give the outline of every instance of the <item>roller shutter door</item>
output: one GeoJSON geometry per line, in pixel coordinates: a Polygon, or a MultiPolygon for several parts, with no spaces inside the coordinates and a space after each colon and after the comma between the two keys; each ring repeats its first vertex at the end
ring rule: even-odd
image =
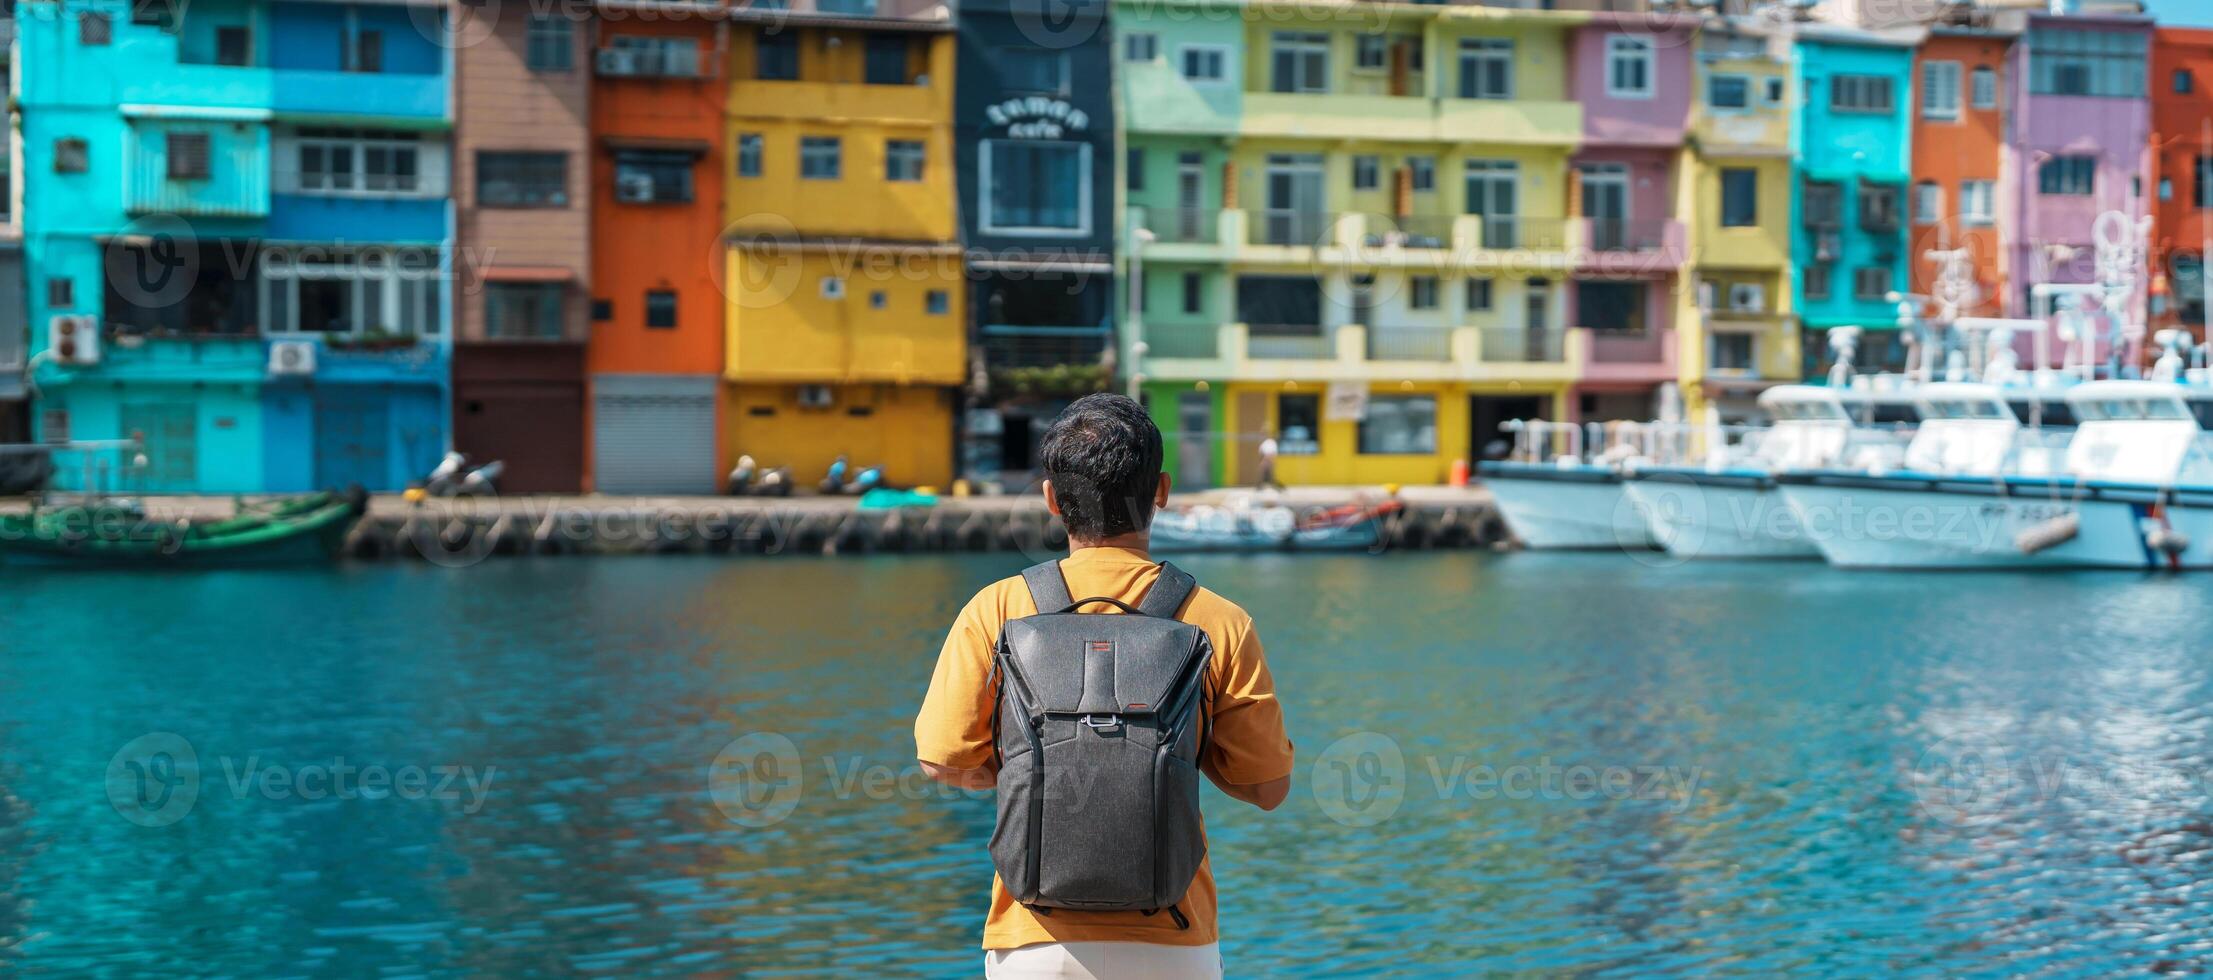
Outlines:
{"type": "Polygon", "coordinates": [[[712,494],[715,490],[716,378],[707,377],[629,375],[602,375],[594,378],[593,427],[594,484],[599,492],[617,494],[712,494]]]}

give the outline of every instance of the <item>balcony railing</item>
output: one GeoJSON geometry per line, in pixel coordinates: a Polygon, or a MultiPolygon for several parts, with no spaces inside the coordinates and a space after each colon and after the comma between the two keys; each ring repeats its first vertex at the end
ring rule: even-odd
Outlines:
{"type": "Polygon", "coordinates": [[[1592,329],[1590,358],[1594,363],[1615,364],[1649,364],[1661,362],[1665,356],[1663,332],[1657,330],[1637,329],[1592,329]]]}
{"type": "Polygon", "coordinates": [[[1644,252],[1661,250],[1668,245],[1669,233],[1675,222],[1667,219],[1633,219],[1585,218],[1589,231],[1589,245],[1593,250],[1603,252],[1644,252]]]}
{"type": "Polygon", "coordinates": [[[985,326],[981,343],[986,365],[991,368],[1077,366],[1097,366],[1110,338],[1105,330],[1040,334],[1008,333],[1021,327],[985,326]]]}
{"type": "Polygon", "coordinates": [[[1448,361],[1452,359],[1452,337],[1455,329],[1449,327],[1370,327],[1367,332],[1367,358],[1372,361],[1448,361]]]}
{"type": "Polygon", "coordinates": [[[256,150],[238,149],[212,154],[205,176],[178,179],[169,175],[166,158],[152,153],[136,153],[131,163],[128,208],[134,214],[164,213],[216,217],[263,217],[269,213],[269,175],[266,157],[256,150]]]}
{"type": "Polygon", "coordinates": [[[1453,247],[1456,218],[1451,215],[1415,215],[1397,216],[1381,214],[1364,215],[1363,246],[1372,247],[1395,245],[1407,248],[1449,249],[1453,247]]]}
{"type": "Polygon", "coordinates": [[[1536,218],[1517,216],[1485,216],[1480,218],[1479,247],[1488,250],[1527,249],[1558,249],[1566,247],[1567,239],[1566,220],[1558,218],[1536,218]]]}
{"type": "Polygon", "coordinates": [[[1327,240],[1334,223],[1334,215],[1327,213],[1280,209],[1263,209],[1255,214],[1257,220],[1250,226],[1250,244],[1313,247],[1327,244],[1327,240]]]}
{"type": "Polygon", "coordinates": [[[1482,359],[1487,362],[1514,363],[1559,363],[1565,360],[1565,331],[1544,329],[1535,330],[1509,327],[1479,327],[1482,359]]]}
{"type": "Polygon", "coordinates": [[[1332,334],[1322,327],[1311,325],[1272,325],[1254,324],[1249,326],[1246,356],[1255,359],[1281,359],[1314,360],[1329,359],[1334,356],[1334,342],[1332,334]]]}
{"type": "Polygon", "coordinates": [[[1144,335],[1149,357],[1177,359],[1212,359],[1219,356],[1219,328],[1213,324],[1172,326],[1147,324],[1144,335]]]}
{"type": "Polygon", "coordinates": [[[1143,227],[1152,232],[1157,242],[1171,243],[1210,244],[1217,241],[1221,210],[1212,208],[1191,208],[1175,207],[1145,209],[1143,216],[1143,227]]]}

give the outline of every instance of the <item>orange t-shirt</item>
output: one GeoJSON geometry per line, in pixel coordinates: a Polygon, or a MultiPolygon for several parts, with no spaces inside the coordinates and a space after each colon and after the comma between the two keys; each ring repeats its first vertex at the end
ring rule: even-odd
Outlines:
{"type": "MultiPolygon", "coordinates": [[[[1269,670],[1251,619],[1241,608],[1207,589],[1198,588],[1178,617],[1205,630],[1214,650],[1208,677],[1209,729],[1200,768],[1212,777],[1233,785],[1261,784],[1292,774],[1293,754],[1269,670]]],[[[992,655],[1003,622],[1036,614],[1035,605],[1021,576],[1001,580],[980,591],[961,611],[945,642],[915,726],[918,759],[942,767],[974,770],[993,759],[993,709],[997,693],[991,682],[992,655]]],[[[1172,945],[1202,945],[1218,941],[1216,891],[1209,858],[1203,860],[1180,907],[1191,927],[1180,930],[1169,915],[1056,909],[1042,917],[1015,903],[995,876],[982,944],[985,949],[1010,949],[1047,942],[1130,941],[1172,945]]],[[[1060,563],[1071,597],[1111,597],[1136,605],[1158,576],[1158,567],[1140,550],[1113,548],[1078,549],[1060,563]]],[[[1118,608],[1102,604],[1086,607],[1085,613],[1119,614],[1118,608]]]]}

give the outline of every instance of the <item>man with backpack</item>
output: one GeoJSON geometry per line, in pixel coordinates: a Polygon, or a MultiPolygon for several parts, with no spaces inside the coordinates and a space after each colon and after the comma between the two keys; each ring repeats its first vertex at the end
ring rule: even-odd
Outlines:
{"type": "Polygon", "coordinates": [[[945,642],[915,727],[918,759],[933,779],[965,789],[996,788],[999,817],[990,845],[996,872],[983,940],[988,977],[1220,977],[1215,887],[1198,812],[1198,773],[1235,799],[1272,811],[1288,794],[1294,754],[1251,617],[1171,565],[1149,559],[1147,527],[1169,493],[1160,431],[1136,401],[1098,393],[1076,401],[1056,421],[1041,446],[1047,507],[1067,525],[1071,554],[985,588],[962,609],[945,642]]]}

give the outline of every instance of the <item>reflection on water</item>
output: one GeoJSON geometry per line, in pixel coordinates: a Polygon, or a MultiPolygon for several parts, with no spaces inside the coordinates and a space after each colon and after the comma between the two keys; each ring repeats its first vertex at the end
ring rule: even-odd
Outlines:
{"type": "MultiPolygon", "coordinates": [[[[987,877],[988,800],[947,796],[912,779],[910,722],[946,623],[972,590],[1013,566],[995,557],[837,560],[610,559],[160,576],[7,573],[0,595],[0,969],[336,974],[860,969],[972,973],[987,877]],[[789,820],[750,830],[721,813],[707,792],[707,766],[733,737],[756,730],[787,734],[803,759],[802,798],[789,820]],[[144,828],[120,816],[107,774],[119,747],[152,731],[181,735],[200,765],[200,798],[174,823],[144,828]],[[345,768],[417,769],[426,783],[339,799],[309,791],[345,768]],[[433,792],[441,772],[484,780],[484,796],[433,792]]],[[[1634,971],[2052,971],[2206,967],[2201,889],[2213,836],[2206,781],[2212,597],[2198,580],[2114,575],[1874,575],[1774,563],[1650,569],[1616,556],[1191,557],[1187,567],[1256,614],[1305,762],[1288,806],[1266,815],[1211,795],[1208,821],[1224,892],[1225,951],[1241,972],[1634,971]],[[1333,820],[1313,794],[1373,806],[1376,762],[1324,751],[1364,730],[1400,750],[1403,801],[1379,823],[1333,820]]]]}

